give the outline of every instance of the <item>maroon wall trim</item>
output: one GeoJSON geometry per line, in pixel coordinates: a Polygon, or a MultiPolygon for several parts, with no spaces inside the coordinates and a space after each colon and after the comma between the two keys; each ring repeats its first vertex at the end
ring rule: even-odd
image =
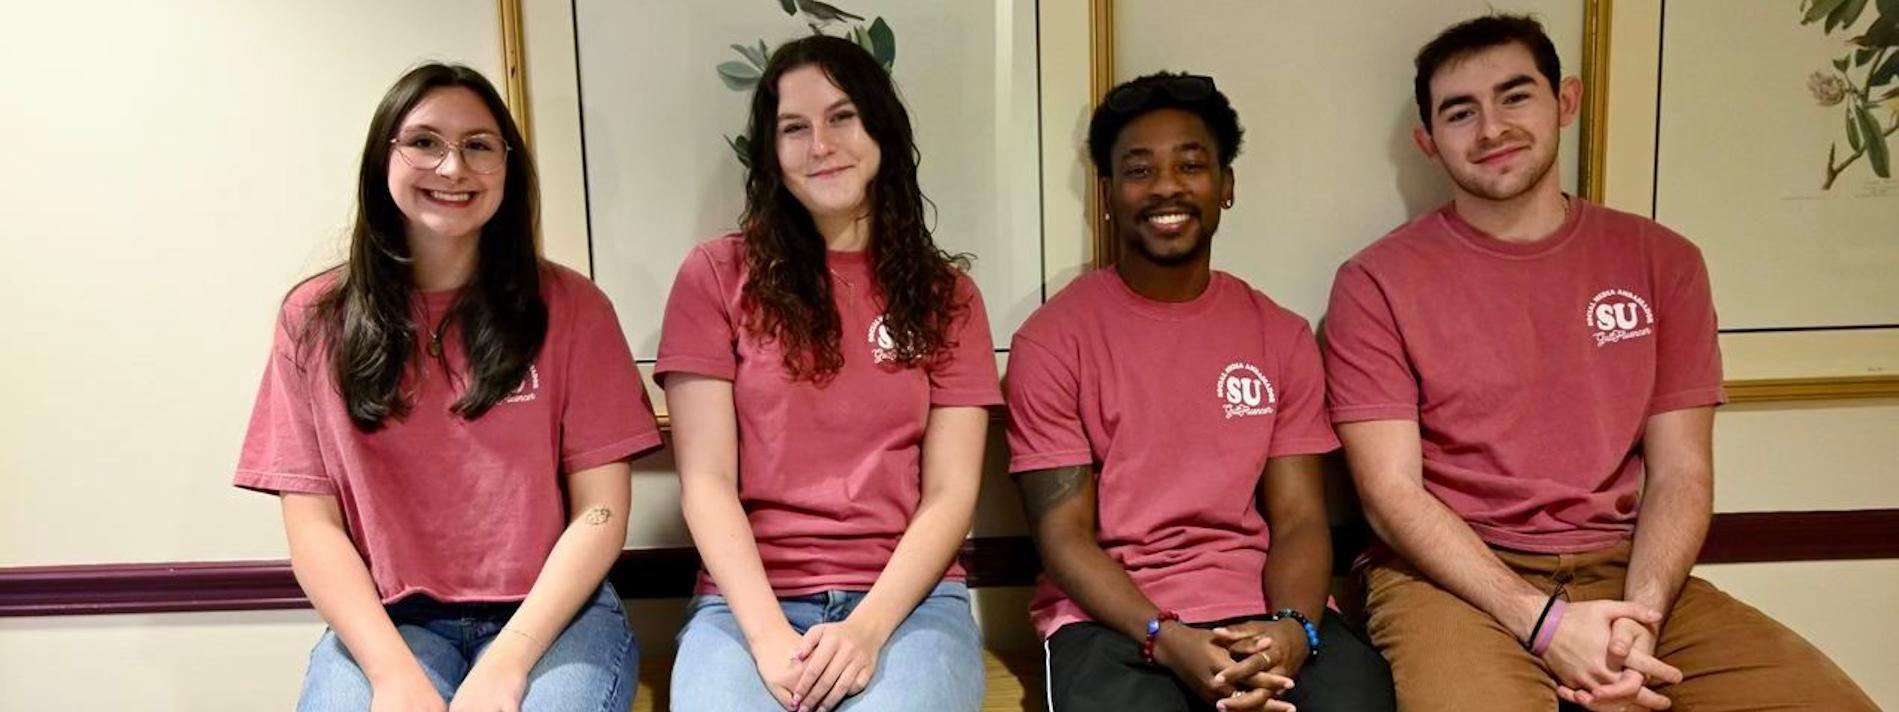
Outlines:
{"type": "MultiPolygon", "coordinates": [[[[308,606],[286,560],[123,564],[101,564],[0,568],[0,616],[70,615],[158,612],[250,610],[296,608],[308,606]]],[[[1702,563],[1735,563],[1899,558],[1899,508],[1855,511],[1733,513],[1716,515],[1700,558],[1702,563]]],[[[637,599],[672,598],[690,595],[699,564],[696,552],[688,547],[625,550],[609,576],[623,597],[637,599]]],[[[977,537],[964,544],[960,556],[972,587],[1032,585],[1040,567],[1033,545],[1027,537],[977,537]]],[[[1356,538],[1350,531],[1338,533],[1341,545],[1356,538]]]]}

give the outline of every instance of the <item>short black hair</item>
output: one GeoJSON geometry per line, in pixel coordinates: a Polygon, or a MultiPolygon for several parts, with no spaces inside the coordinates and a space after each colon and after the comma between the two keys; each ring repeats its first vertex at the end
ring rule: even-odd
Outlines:
{"type": "Polygon", "coordinates": [[[1462,22],[1443,31],[1421,49],[1415,59],[1414,92],[1420,119],[1428,131],[1432,126],[1430,81],[1443,66],[1476,52],[1513,43],[1521,45],[1531,52],[1538,70],[1547,80],[1553,93],[1560,86],[1561,76],[1560,60],[1553,44],[1540,22],[1528,15],[1494,13],[1462,22]]]}
{"type": "MultiPolygon", "coordinates": [[[[1179,109],[1199,116],[1218,143],[1218,160],[1223,169],[1229,167],[1240,152],[1244,131],[1228,98],[1215,87],[1211,87],[1206,96],[1194,99],[1181,99],[1164,87],[1175,80],[1196,76],[1181,72],[1160,71],[1133,79],[1115,87],[1106,97],[1111,97],[1133,87],[1141,97],[1135,105],[1114,107],[1106,98],[1095,108],[1090,121],[1088,135],[1088,149],[1098,175],[1106,176],[1110,174],[1112,148],[1121,131],[1136,119],[1150,112],[1163,109],[1179,109]],[[1148,91],[1137,91],[1144,86],[1148,91]]],[[[1213,80],[1205,78],[1209,87],[1213,80]]]]}

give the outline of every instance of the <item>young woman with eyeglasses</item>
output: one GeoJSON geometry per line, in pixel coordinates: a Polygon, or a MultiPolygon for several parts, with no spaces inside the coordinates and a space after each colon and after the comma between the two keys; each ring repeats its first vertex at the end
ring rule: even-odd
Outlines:
{"type": "Polygon", "coordinates": [[[280,495],[293,571],[328,628],[311,654],[298,710],[380,712],[626,709],[631,701],[638,654],[616,591],[602,580],[623,547],[629,503],[630,459],[661,444],[651,406],[609,301],[583,276],[540,259],[535,243],[537,191],[533,162],[501,98],[487,80],[466,67],[428,63],[407,73],[390,88],[372,117],[358,177],[356,217],[345,264],[300,283],[285,299],[237,470],[237,486],[280,495]]]}
{"type": "Polygon", "coordinates": [[[673,709],[691,712],[745,710],[976,710],[984,690],[980,640],[956,555],[974,515],[989,406],[1001,403],[991,339],[981,298],[958,258],[937,248],[925,223],[911,125],[888,74],[868,52],[843,39],[813,35],[781,46],[768,62],[751,104],[749,169],[741,231],[697,246],[680,269],[666,310],[657,368],[672,418],[684,516],[706,566],[679,642],[672,680],[673,709]]]}

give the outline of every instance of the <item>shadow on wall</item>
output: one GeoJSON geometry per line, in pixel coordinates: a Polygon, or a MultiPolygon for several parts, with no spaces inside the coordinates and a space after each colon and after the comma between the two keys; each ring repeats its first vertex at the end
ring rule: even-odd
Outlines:
{"type": "Polygon", "coordinates": [[[1420,126],[1415,103],[1406,101],[1398,105],[1387,141],[1387,155],[1393,168],[1395,186],[1404,203],[1407,217],[1414,217],[1436,209],[1451,199],[1449,184],[1441,168],[1423,154],[1413,139],[1413,130],[1420,126]]]}

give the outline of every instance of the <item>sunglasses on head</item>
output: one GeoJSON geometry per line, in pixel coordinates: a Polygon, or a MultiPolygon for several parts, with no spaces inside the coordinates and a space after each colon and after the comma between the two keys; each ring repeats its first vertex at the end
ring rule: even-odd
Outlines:
{"type": "Polygon", "coordinates": [[[1125,113],[1143,108],[1158,89],[1178,101],[1199,101],[1210,97],[1215,89],[1213,80],[1209,77],[1200,75],[1179,75],[1153,81],[1125,84],[1110,92],[1104,102],[1106,107],[1119,113],[1125,113]]]}

